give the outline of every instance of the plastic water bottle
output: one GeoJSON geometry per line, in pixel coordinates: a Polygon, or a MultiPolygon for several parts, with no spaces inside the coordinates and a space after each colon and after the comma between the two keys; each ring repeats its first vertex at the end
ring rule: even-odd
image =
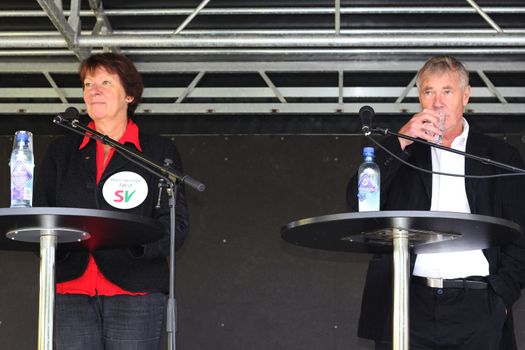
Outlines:
{"type": "Polygon", "coordinates": [[[364,161],[360,166],[358,170],[358,207],[360,212],[369,211],[380,211],[380,169],[374,161],[374,147],[364,147],[363,151],[364,161]]]}
{"type": "Polygon", "coordinates": [[[10,161],[11,177],[11,207],[32,207],[33,187],[33,173],[34,167],[33,142],[32,133],[27,131],[16,131],[14,139],[14,143],[10,161]]]}

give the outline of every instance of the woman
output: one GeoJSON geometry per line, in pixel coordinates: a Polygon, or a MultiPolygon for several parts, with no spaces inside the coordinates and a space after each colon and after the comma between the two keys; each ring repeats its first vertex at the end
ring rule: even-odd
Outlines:
{"type": "MultiPolygon", "coordinates": [[[[56,267],[56,287],[54,343],[56,349],[159,349],[165,320],[166,294],[169,288],[169,272],[166,258],[169,254],[169,207],[166,195],[162,195],[160,208],[156,208],[158,193],[158,178],[118,154],[109,146],[86,137],[70,136],[55,140],[49,147],[39,173],[35,202],[36,206],[89,208],[118,211],[154,218],[166,227],[166,235],[158,241],[146,245],[120,249],[85,251],[61,251],[59,246],[56,267]],[[111,185],[129,178],[142,185],[143,192],[139,188],[124,195],[111,190],[111,185]]],[[[80,77],[83,84],[83,96],[91,122],[87,126],[111,138],[136,149],[161,164],[168,158],[172,160],[175,169],[182,172],[182,165],[176,146],[164,138],[142,134],[132,118],[143,91],[142,79],[131,61],[121,54],[103,53],[90,56],[80,64],[80,77]]],[[[181,246],[187,234],[188,222],[184,191],[182,186],[177,196],[176,243],[177,248],[181,246]]]]}

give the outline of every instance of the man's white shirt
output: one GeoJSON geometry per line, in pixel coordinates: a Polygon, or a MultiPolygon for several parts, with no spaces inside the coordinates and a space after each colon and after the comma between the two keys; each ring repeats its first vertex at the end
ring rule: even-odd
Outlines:
{"type": "MultiPolygon", "coordinates": [[[[462,278],[470,276],[485,276],[489,274],[489,264],[482,250],[427,254],[417,254],[413,275],[425,277],[441,278],[445,279],[462,278]]],[[[464,177],[456,177],[432,174],[432,190],[431,211],[442,211],[470,213],[470,208],[466,193],[464,177]]],[[[465,175],[465,158],[461,155],[431,147],[432,171],[465,175]]],[[[463,132],[452,141],[451,148],[465,152],[469,129],[467,121],[463,118],[463,132]]]]}

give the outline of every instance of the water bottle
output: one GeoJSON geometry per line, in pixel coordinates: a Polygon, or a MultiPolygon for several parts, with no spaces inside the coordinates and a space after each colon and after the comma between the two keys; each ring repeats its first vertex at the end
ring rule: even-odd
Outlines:
{"type": "Polygon", "coordinates": [[[358,170],[358,208],[360,212],[371,211],[379,211],[380,207],[380,169],[374,161],[374,147],[364,147],[363,151],[364,161],[360,166],[358,170]]]}
{"type": "Polygon", "coordinates": [[[33,145],[32,133],[27,131],[16,131],[14,139],[14,143],[10,161],[11,177],[11,207],[32,207],[33,187],[33,172],[34,168],[33,145]]]}

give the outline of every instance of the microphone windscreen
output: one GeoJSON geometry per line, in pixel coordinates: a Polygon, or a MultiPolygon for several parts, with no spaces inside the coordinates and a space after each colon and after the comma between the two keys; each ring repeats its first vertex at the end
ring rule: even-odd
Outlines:
{"type": "Polygon", "coordinates": [[[65,111],[59,114],[62,118],[69,120],[72,120],[77,119],[79,115],[79,111],[74,107],[68,107],[65,111]]]}
{"type": "Polygon", "coordinates": [[[374,116],[375,116],[375,112],[373,108],[367,105],[365,105],[359,110],[359,114],[362,124],[369,126],[371,125],[371,122],[374,116]]]}

